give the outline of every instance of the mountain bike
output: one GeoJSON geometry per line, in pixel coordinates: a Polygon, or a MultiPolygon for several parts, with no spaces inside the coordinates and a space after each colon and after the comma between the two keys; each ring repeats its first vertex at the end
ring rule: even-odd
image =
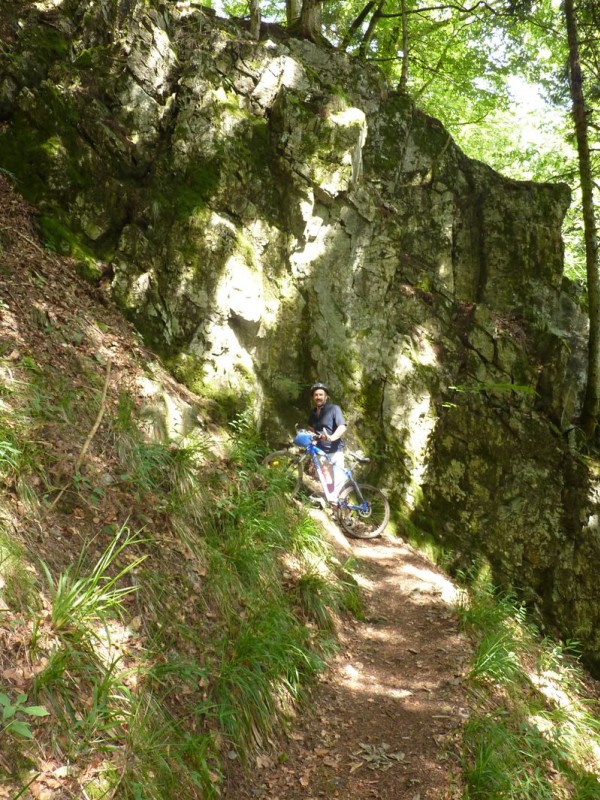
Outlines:
{"type": "MultiPolygon", "coordinates": [[[[387,499],[381,490],[368,484],[357,483],[350,468],[345,468],[340,476],[341,469],[333,464],[330,457],[317,447],[318,436],[311,432],[302,430],[297,432],[292,445],[285,449],[275,451],[266,456],[261,463],[270,470],[278,470],[288,477],[291,496],[297,495],[311,480],[311,473],[317,480],[323,493],[323,508],[327,503],[333,510],[336,520],[348,535],[355,538],[367,539],[379,536],[388,524],[390,517],[390,507],[387,499]]],[[[348,451],[344,454],[354,461],[360,463],[368,463],[370,459],[358,452],[348,451]]]]}

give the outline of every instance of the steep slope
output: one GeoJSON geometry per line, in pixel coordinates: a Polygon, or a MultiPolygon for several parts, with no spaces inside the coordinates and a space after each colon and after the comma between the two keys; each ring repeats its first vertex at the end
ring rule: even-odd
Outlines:
{"type": "Polygon", "coordinates": [[[439,124],[385,84],[376,70],[346,55],[289,37],[277,27],[266,27],[257,42],[242,27],[191,4],[83,2],[70,0],[60,5],[14,2],[3,21],[7,44],[0,83],[0,166],[19,177],[25,195],[38,205],[45,242],[72,256],[80,269],[117,300],[175,376],[200,395],[236,411],[249,406],[271,436],[278,435],[304,415],[305,388],[316,378],[326,380],[350,420],[352,437],[376,455],[374,480],[387,483],[398,523],[423,529],[456,552],[456,567],[469,568],[484,558],[500,584],[519,589],[532,607],[541,608],[550,629],[582,642],[592,664],[600,655],[600,614],[594,565],[600,557],[595,469],[578,452],[577,417],[581,393],[586,320],[562,279],[563,255],[560,228],[570,194],[568,186],[511,181],[464,155],[439,124]]]}
{"type": "Polygon", "coordinates": [[[266,741],[320,671],[333,645],[334,618],[357,601],[355,582],[301,509],[287,503],[280,484],[269,482],[258,466],[262,443],[239,418],[233,428],[214,422],[222,412],[175,382],[103,294],[78,277],[71,262],[44,249],[37,238],[35,214],[0,174],[0,706],[0,797],[50,798],[99,797],[139,798],[216,797],[228,752],[244,754],[266,741]]]}
{"type": "MultiPolygon", "coordinates": [[[[316,651],[325,628],[332,664],[312,702],[295,721],[286,745],[279,737],[275,707],[269,745],[248,697],[245,702],[253,733],[241,748],[227,719],[212,718],[205,705],[227,668],[209,657],[218,644],[214,623],[223,627],[234,648],[237,633],[215,595],[225,588],[211,570],[234,570],[236,557],[231,542],[215,564],[201,545],[206,529],[184,528],[177,516],[194,517],[196,497],[181,496],[176,510],[177,456],[190,451],[192,430],[201,454],[193,468],[212,489],[211,500],[226,508],[234,529],[236,497],[225,486],[240,479],[240,462],[226,458],[228,432],[213,422],[201,399],[173,381],[105,295],[78,277],[72,261],[45,250],[38,239],[35,213],[0,175],[0,360],[2,395],[0,410],[0,691],[14,710],[0,728],[0,797],[48,798],[95,797],[250,797],[252,782],[239,760],[251,758],[270,798],[274,792],[339,791],[351,775],[351,797],[394,797],[404,791],[439,798],[460,795],[461,726],[469,714],[461,678],[469,650],[452,610],[455,590],[447,579],[409,546],[387,543],[351,546],[322,514],[314,533],[334,543],[335,559],[325,543],[310,546],[311,562],[305,576],[293,536],[280,568],[267,579],[282,582],[289,598],[308,576],[302,592],[308,606],[320,612],[314,619],[297,605],[298,624],[305,627],[316,651]],[[341,612],[342,605],[310,596],[319,553],[321,579],[328,560],[348,582],[341,566],[351,555],[368,605],[358,619],[341,612]],[[310,756],[278,770],[277,738],[292,758],[294,743],[310,744],[310,756]],[[90,581],[109,547],[124,548],[90,581]],[[180,725],[197,733],[177,753],[180,725]],[[333,630],[342,650],[333,657],[333,630]],[[319,735],[313,732],[314,715],[321,718],[319,735]],[[173,771],[177,780],[166,781],[163,770],[173,771]],[[111,591],[137,592],[110,598],[111,591]],[[109,581],[124,570],[117,586],[109,581]]],[[[254,672],[269,655],[257,632],[248,666],[254,672]]],[[[297,512],[290,511],[293,526],[307,526],[297,512]]],[[[242,689],[234,680],[228,691],[242,689]]]]}
{"type": "Polygon", "coordinates": [[[36,214],[0,174],[0,759],[0,798],[59,800],[108,797],[123,800],[294,798],[322,797],[453,800],[473,791],[495,798],[495,786],[514,788],[527,800],[548,796],[581,800],[599,795],[596,723],[589,715],[598,687],[582,679],[554,642],[544,648],[514,624],[521,611],[503,620],[489,605],[483,610],[492,623],[489,640],[470,665],[472,646],[459,628],[454,585],[422,555],[395,538],[353,545],[338,534],[327,517],[288,501],[283,486],[259,470],[263,444],[242,418],[227,427],[214,421],[224,410],[175,383],[103,293],[77,277],[72,261],[44,249],[37,236],[36,214]],[[513,728],[517,749],[511,754],[504,743],[513,728]],[[566,677],[557,692],[556,681],[563,669],[566,677]]]}

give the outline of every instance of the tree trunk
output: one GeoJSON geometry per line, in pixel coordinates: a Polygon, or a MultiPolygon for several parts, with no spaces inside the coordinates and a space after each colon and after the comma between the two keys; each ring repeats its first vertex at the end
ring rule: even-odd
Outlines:
{"type": "Polygon", "coordinates": [[[367,4],[351,24],[340,43],[340,49],[345,50],[351,42],[353,37],[375,5],[375,0],[370,0],[367,4]]]}
{"type": "Polygon", "coordinates": [[[402,61],[401,74],[398,88],[401,93],[406,93],[407,89],[408,77],[409,55],[408,19],[406,4],[406,0],[402,0],[401,4],[402,20],[402,61]]]}
{"type": "Polygon", "coordinates": [[[315,42],[320,42],[323,38],[321,31],[322,23],[322,0],[303,0],[299,19],[293,27],[295,33],[300,36],[315,42]]]}
{"type": "Polygon", "coordinates": [[[374,33],[375,29],[383,11],[385,0],[380,0],[376,9],[372,16],[360,46],[359,51],[359,55],[364,58],[374,33]]]}
{"type": "Polygon", "coordinates": [[[301,12],[301,7],[302,5],[301,0],[286,0],[286,16],[287,26],[290,27],[299,20],[301,12]]]}
{"type": "Polygon", "coordinates": [[[252,38],[258,40],[260,36],[261,15],[260,4],[260,0],[248,0],[250,12],[250,28],[249,28],[252,38]]]}
{"type": "Polygon", "coordinates": [[[588,368],[587,382],[581,421],[584,432],[590,438],[595,434],[600,406],[600,290],[598,270],[598,245],[593,194],[593,181],[589,146],[588,125],[579,50],[578,29],[573,0],[564,0],[564,9],[568,39],[570,88],[572,104],[572,109],[578,152],[578,159],[582,198],[589,312],[588,368]]]}

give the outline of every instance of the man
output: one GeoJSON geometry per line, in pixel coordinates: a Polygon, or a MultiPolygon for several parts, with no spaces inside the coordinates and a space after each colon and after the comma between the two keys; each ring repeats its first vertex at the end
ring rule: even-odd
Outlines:
{"type": "Polygon", "coordinates": [[[326,453],[334,467],[333,473],[335,486],[339,486],[343,482],[344,474],[344,442],[342,438],[347,428],[342,412],[339,406],[329,402],[328,389],[325,384],[319,382],[312,385],[310,389],[313,406],[308,419],[308,428],[319,435],[318,447],[326,453]]]}

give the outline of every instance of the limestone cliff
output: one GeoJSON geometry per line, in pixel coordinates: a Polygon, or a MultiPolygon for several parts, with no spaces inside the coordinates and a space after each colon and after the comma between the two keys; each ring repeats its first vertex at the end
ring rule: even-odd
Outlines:
{"type": "Polygon", "coordinates": [[[350,419],[350,440],[369,447],[400,519],[416,521],[453,549],[464,564],[483,553],[500,582],[522,589],[560,631],[583,642],[591,658],[600,657],[600,614],[592,565],[600,555],[595,488],[588,469],[564,436],[578,410],[586,322],[562,286],[563,252],[560,229],[569,200],[569,187],[515,182],[466,157],[439,123],[420,112],[408,98],[392,92],[378,72],[338,52],[285,36],[279,28],[266,26],[257,43],[239,26],[192,4],[83,2],[67,0],[60,6],[14,2],[3,24],[6,55],[0,77],[0,166],[15,176],[23,193],[37,205],[47,244],[78,257],[82,269],[119,303],[178,378],[224,407],[252,406],[271,435],[306,417],[306,386],[314,379],[326,380],[350,419]]]}

